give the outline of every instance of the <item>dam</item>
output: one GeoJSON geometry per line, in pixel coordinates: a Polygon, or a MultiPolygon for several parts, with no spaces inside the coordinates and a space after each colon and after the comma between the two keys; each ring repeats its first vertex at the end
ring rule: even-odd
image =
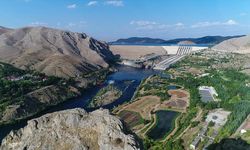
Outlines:
{"type": "Polygon", "coordinates": [[[180,45],[160,46],[154,46],[134,45],[111,45],[111,50],[115,55],[119,55],[122,60],[124,60],[123,63],[124,65],[133,66],[138,66],[138,63],[139,64],[156,57],[157,56],[164,56],[162,60],[153,66],[152,67],[153,69],[158,70],[165,70],[170,67],[170,66],[180,60],[186,56],[198,51],[203,50],[209,48],[204,46],[190,45],[180,45]],[[149,57],[144,57],[146,56],[151,56],[149,57]]]}
{"type": "Polygon", "coordinates": [[[172,55],[154,66],[153,69],[158,70],[165,70],[170,67],[170,65],[174,64],[175,63],[180,60],[186,56],[198,51],[203,50],[209,48],[207,47],[190,46],[163,46],[163,47],[169,55],[172,55]]]}

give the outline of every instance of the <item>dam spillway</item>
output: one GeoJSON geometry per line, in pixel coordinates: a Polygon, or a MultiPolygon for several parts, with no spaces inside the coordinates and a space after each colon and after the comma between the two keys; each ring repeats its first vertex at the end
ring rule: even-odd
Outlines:
{"type": "Polygon", "coordinates": [[[165,70],[170,67],[170,65],[174,64],[175,63],[183,58],[188,55],[192,54],[194,52],[202,50],[207,49],[207,47],[188,46],[163,46],[163,47],[167,52],[168,54],[173,55],[160,62],[153,67],[153,69],[158,70],[165,70]]]}

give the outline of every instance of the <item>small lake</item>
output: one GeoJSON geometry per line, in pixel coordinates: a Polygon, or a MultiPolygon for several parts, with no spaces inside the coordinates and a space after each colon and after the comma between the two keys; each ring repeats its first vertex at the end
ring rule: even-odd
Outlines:
{"type": "Polygon", "coordinates": [[[161,73],[158,71],[142,69],[141,69],[119,65],[115,67],[119,70],[118,71],[113,73],[108,76],[106,80],[102,86],[96,86],[88,89],[84,91],[81,97],[75,99],[69,100],[55,106],[51,107],[44,111],[36,115],[24,120],[20,121],[17,123],[10,125],[1,126],[0,129],[0,141],[12,130],[16,130],[21,128],[27,125],[27,121],[31,119],[39,117],[45,114],[57,111],[76,108],[83,108],[87,111],[92,111],[98,108],[89,108],[87,107],[91,100],[101,88],[107,85],[112,81],[113,84],[121,90],[123,91],[123,92],[122,96],[112,103],[102,107],[110,110],[111,109],[127,101],[130,101],[133,96],[135,91],[139,85],[142,80],[152,75],[155,75],[161,73]]]}
{"type": "Polygon", "coordinates": [[[180,89],[182,87],[175,85],[171,85],[167,86],[168,91],[169,90],[173,90],[180,89]]]}
{"type": "Polygon", "coordinates": [[[169,111],[163,110],[158,110],[160,111],[156,111],[157,124],[151,129],[150,130],[147,134],[148,137],[154,140],[159,140],[161,139],[172,130],[174,122],[178,114],[178,112],[169,111]]]}

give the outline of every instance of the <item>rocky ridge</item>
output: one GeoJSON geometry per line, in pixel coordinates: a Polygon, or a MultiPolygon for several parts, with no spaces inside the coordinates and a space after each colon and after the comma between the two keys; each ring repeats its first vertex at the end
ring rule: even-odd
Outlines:
{"type": "Polygon", "coordinates": [[[30,69],[45,73],[47,75],[52,75],[60,77],[74,77],[78,76],[83,73],[88,73],[97,70],[101,68],[108,68],[110,61],[112,61],[114,56],[110,50],[108,44],[96,40],[90,37],[83,33],[78,33],[66,31],[44,27],[25,27],[25,28],[6,30],[8,29],[2,27],[0,30],[0,61],[14,65],[16,67],[23,69],[30,69]]]}
{"type": "Polygon", "coordinates": [[[36,149],[71,150],[96,150],[100,149],[115,150],[131,150],[140,149],[138,144],[135,140],[134,135],[126,134],[122,123],[119,119],[109,114],[109,111],[101,109],[88,113],[82,109],[78,109],[66,110],[45,115],[39,118],[34,119],[29,121],[27,126],[17,131],[11,131],[11,133],[3,139],[2,144],[0,147],[1,150],[32,150],[36,149]]]}

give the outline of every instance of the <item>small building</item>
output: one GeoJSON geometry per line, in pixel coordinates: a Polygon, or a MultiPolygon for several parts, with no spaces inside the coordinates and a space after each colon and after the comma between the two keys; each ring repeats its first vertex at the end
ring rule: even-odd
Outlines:
{"type": "Polygon", "coordinates": [[[195,150],[196,150],[196,149],[198,146],[201,140],[201,137],[198,135],[193,141],[190,145],[190,149],[195,150]]]}
{"type": "Polygon", "coordinates": [[[200,86],[199,89],[199,93],[201,97],[202,102],[206,102],[205,103],[213,101],[218,101],[216,100],[216,96],[218,96],[218,95],[216,91],[213,87],[205,86],[200,86]]]}
{"type": "Polygon", "coordinates": [[[193,141],[190,145],[190,149],[195,150],[199,144],[201,140],[202,142],[203,138],[204,140],[205,134],[206,133],[208,128],[208,124],[206,124],[199,132],[195,139],[193,141]]]}

